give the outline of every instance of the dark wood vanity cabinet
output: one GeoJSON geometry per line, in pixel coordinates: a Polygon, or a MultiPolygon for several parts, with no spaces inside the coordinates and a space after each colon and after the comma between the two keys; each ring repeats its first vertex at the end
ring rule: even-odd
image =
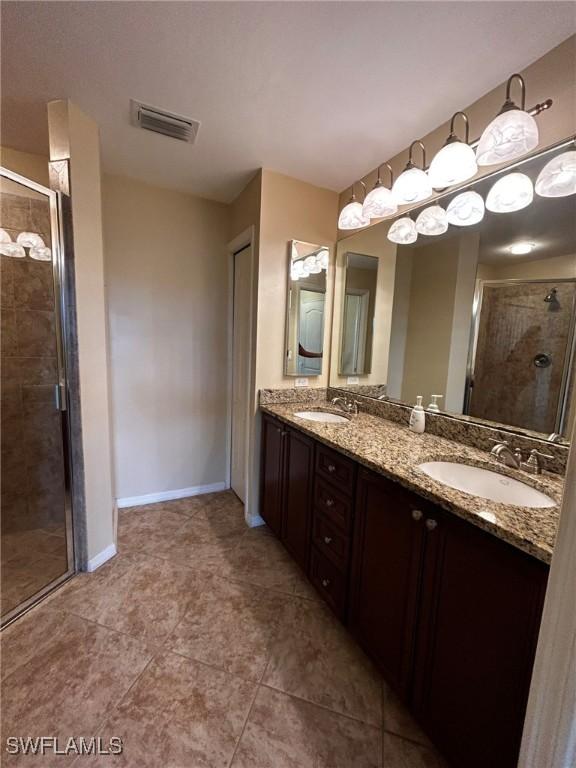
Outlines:
{"type": "Polygon", "coordinates": [[[290,429],[277,420],[264,415],[262,429],[261,515],[273,532],[277,535],[294,558],[303,569],[307,570],[310,545],[310,535],[314,448],[314,441],[308,438],[298,431],[290,429]]]}
{"type": "Polygon", "coordinates": [[[332,610],[350,629],[453,768],[515,768],[517,760],[549,567],[496,537],[439,508],[410,491],[270,417],[263,416],[263,448],[261,514],[302,567],[332,610]]]}

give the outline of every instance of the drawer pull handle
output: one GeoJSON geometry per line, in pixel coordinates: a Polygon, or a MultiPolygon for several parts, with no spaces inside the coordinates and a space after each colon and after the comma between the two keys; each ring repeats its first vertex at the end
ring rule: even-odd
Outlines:
{"type": "Polygon", "coordinates": [[[325,544],[329,545],[332,541],[332,537],[326,536],[325,535],[324,540],[325,544]]]}
{"type": "Polygon", "coordinates": [[[334,500],[330,498],[327,498],[325,501],[325,505],[330,508],[334,506],[334,500]]]}
{"type": "Polygon", "coordinates": [[[326,588],[327,587],[330,585],[330,580],[328,579],[322,579],[322,586],[326,588]]]}
{"type": "Polygon", "coordinates": [[[336,466],[333,464],[329,464],[328,467],[327,466],[329,472],[332,473],[336,471],[336,466]]]}
{"type": "Polygon", "coordinates": [[[415,509],[413,510],[412,511],[412,516],[413,520],[418,521],[422,520],[423,515],[422,511],[415,509]]]}
{"type": "Polygon", "coordinates": [[[432,531],[436,528],[438,524],[436,520],[432,519],[427,519],[426,522],[426,526],[428,530],[428,531],[432,531]]]}

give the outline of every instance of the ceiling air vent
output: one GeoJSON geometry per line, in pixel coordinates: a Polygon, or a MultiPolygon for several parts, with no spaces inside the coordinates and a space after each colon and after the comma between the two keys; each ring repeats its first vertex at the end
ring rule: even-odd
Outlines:
{"type": "Polygon", "coordinates": [[[200,125],[198,121],[172,113],[131,100],[130,104],[131,118],[131,123],[135,126],[186,142],[194,144],[200,125]]]}

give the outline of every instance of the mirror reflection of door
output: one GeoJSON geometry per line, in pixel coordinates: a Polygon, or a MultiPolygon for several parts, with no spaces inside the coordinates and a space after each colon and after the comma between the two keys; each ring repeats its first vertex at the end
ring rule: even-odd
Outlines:
{"type": "Polygon", "coordinates": [[[320,291],[301,288],[298,292],[299,301],[298,324],[298,344],[299,348],[298,359],[298,372],[307,375],[320,375],[322,368],[322,354],[324,322],[325,293],[320,291]]]}
{"type": "Polygon", "coordinates": [[[342,341],[342,369],[348,374],[364,373],[366,342],[368,322],[369,291],[354,291],[346,293],[344,304],[343,334],[342,341]]]}
{"type": "Polygon", "coordinates": [[[569,354],[569,344],[574,318],[574,303],[576,291],[576,281],[570,280],[563,282],[529,281],[524,282],[514,281],[493,284],[487,283],[483,286],[469,413],[474,416],[546,433],[561,431],[559,404],[563,401],[565,362],[569,354]]]}

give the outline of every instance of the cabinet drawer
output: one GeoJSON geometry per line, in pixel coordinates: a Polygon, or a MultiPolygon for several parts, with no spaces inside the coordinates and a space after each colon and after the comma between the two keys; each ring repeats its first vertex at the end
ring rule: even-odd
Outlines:
{"type": "Polygon", "coordinates": [[[350,530],[352,518],[352,502],[347,498],[336,491],[328,484],[317,478],[316,480],[314,496],[314,504],[315,508],[324,514],[331,521],[338,526],[347,534],[350,530]]]}
{"type": "Polygon", "coordinates": [[[310,579],[318,591],[339,618],[344,618],[346,602],[346,576],[327,558],[313,546],[312,548],[310,564],[310,579]]]}
{"type": "Polygon", "coordinates": [[[316,452],[316,469],[317,473],[327,479],[339,490],[349,495],[354,492],[355,466],[354,462],[331,450],[321,445],[317,445],[316,452]]]}
{"type": "Polygon", "coordinates": [[[330,559],[341,569],[345,570],[349,561],[350,537],[342,533],[342,531],[322,514],[317,513],[314,515],[313,528],[313,543],[320,552],[330,559]]]}

